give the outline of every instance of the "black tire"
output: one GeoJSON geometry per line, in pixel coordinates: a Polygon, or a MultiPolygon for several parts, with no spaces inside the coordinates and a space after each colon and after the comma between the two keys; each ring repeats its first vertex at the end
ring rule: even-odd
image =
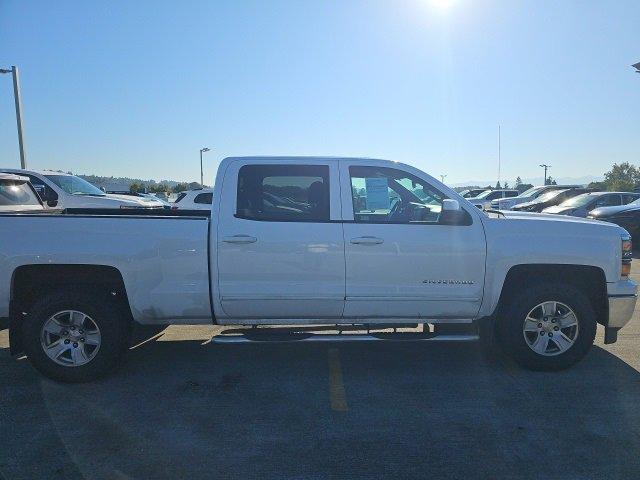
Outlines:
{"type": "Polygon", "coordinates": [[[523,285],[521,291],[511,296],[505,303],[499,315],[497,326],[497,337],[503,351],[520,365],[531,370],[544,371],[556,371],[566,369],[581,360],[588,352],[593,344],[597,325],[595,312],[592,304],[587,296],[581,290],[570,284],[560,283],[523,285]],[[552,356],[546,356],[535,352],[528,345],[523,332],[523,327],[525,319],[531,310],[538,305],[547,301],[561,302],[573,310],[577,319],[578,326],[577,335],[572,346],[565,351],[552,356]]]}
{"type": "Polygon", "coordinates": [[[30,362],[40,373],[54,380],[71,383],[89,382],[102,377],[115,367],[128,346],[129,332],[129,324],[115,300],[109,297],[109,292],[66,287],[47,294],[36,300],[22,324],[22,338],[25,351],[30,362]],[[94,357],[83,365],[73,366],[60,365],[47,356],[41,343],[41,334],[44,324],[52,315],[65,310],[76,310],[88,315],[99,328],[101,339],[99,348],[94,357]]]}

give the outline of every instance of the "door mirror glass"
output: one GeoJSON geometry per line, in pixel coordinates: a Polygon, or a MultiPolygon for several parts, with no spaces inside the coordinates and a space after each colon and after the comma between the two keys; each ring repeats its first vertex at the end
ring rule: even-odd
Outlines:
{"type": "Polygon", "coordinates": [[[47,200],[46,202],[47,206],[52,208],[57,206],[58,202],[57,200],[47,200]]]}

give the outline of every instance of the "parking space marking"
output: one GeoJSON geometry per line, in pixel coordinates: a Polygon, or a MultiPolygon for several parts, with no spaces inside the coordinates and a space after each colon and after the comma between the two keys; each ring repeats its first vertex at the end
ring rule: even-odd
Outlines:
{"type": "Polygon", "coordinates": [[[344,412],[348,410],[342,372],[339,351],[337,348],[330,348],[328,351],[328,355],[330,383],[330,401],[332,410],[344,412]]]}

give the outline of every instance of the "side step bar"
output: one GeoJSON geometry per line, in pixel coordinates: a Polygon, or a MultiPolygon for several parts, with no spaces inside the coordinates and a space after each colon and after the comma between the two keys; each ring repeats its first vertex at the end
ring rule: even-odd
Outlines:
{"type": "Polygon", "coordinates": [[[290,334],[274,334],[262,333],[258,334],[254,333],[244,334],[220,334],[213,337],[211,342],[219,344],[238,343],[279,343],[302,342],[351,342],[374,341],[420,341],[443,342],[469,342],[479,340],[479,334],[443,334],[421,333],[401,333],[337,334],[298,333],[290,334]]]}

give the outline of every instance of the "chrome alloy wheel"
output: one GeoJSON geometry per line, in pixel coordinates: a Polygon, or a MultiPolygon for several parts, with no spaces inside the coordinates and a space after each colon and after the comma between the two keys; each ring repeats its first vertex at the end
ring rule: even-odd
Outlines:
{"type": "Polygon", "coordinates": [[[578,336],[579,325],[577,317],[573,310],[564,303],[553,301],[548,301],[536,305],[528,314],[523,324],[523,334],[528,346],[536,353],[545,356],[555,356],[563,353],[573,346],[578,336]]]}
{"type": "Polygon", "coordinates": [[[79,311],[71,310],[65,310],[54,314],[43,324],[40,337],[43,350],[50,359],[60,365],[73,367],[86,364],[94,358],[100,348],[101,340],[101,333],[96,323],[87,315],[79,311]]]}

